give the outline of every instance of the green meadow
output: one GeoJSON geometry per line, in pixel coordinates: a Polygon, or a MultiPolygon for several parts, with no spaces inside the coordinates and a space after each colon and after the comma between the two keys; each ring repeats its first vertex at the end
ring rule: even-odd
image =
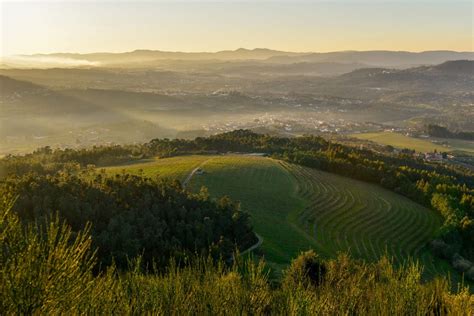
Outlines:
{"type": "Polygon", "coordinates": [[[472,141],[455,139],[431,138],[427,139],[415,138],[392,132],[376,132],[374,133],[369,133],[351,134],[350,136],[360,139],[372,141],[384,145],[388,145],[402,149],[405,148],[412,149],[418,152],[431,152],[435,150],[439,152],[462,152],[469,155],[474,155],[474,142],[472,141]],[[438,142],[433,144],[432,140],[438,142]]]}
{"type": "Polygon", "coordinates": [[[353,134],[350,136],[360,139],[372,141],[384,145],[388,145],[399,148],[403,149],[404,148],[412,149],[418,152],[431,152],[435,150],[441,152],[448,151],[452,151],[456,149],[454,148],[446,147],[439,144],[435,144],[428,140],[424,139],[415,138],[392,132],[376,132],[374,133],[367,133],[353,134]]]}

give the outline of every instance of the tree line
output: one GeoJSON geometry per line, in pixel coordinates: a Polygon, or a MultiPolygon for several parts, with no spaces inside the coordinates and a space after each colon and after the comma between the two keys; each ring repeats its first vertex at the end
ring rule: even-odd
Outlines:
{"type": "Polygon", "coordinates": [[[445,127],[439,125],[433,124],[428,124],[425,128],[426,132],[429,136],[443,138],[451,138],[469,140],[474,140],[474,132],[452,131],[445,127]]]}

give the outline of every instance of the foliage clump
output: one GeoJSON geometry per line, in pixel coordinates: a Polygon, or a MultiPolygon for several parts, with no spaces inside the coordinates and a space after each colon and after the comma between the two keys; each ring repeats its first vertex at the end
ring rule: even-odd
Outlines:
{"type": "Polygon", "coordinates": [[[61,223],[57,217],[52,219],[46,226],[41,223],[33,223],[23,226],[20,220],[7,205],[3,205],[0,216],[1,270],[1,311],[6,312],[24,314],[31,314],[35,312],[72,310],[77,302],[75,298],[86,296],[93,289],[95,281],[92,271],[95,263],[95,254],[91,249],[90,225],[87,225],[83,231],[74,234],[69,226],[61,223]]]}
{"type": "Polygon", "coordinates": [[[284,277],[284,283],[288,286],[292,286],[296,285],[301,284],[305,286],[316,286],[322,283],[326,273],[327,269],[325,265],[314,251],[315,250],[310,250],[300,254],[298,257],[293,260],[288,268],[285,272],[284,277]]]}

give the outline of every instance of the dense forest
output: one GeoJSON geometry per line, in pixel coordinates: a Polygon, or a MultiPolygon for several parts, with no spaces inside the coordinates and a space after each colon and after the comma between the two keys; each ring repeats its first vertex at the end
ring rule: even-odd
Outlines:
{"type": "Polygon", "coordinates": [[[109,266],[113,261],[119,268],[126,268],[130,260],[140,255],[144,264],[154,264],[160,267],[166,266],[169,259],[183,260],[187,257],[205,254],[228,260],[236,249],[244,249],[252,245],[256,240],[247,214],[241,211],[238,204],[225,197],[212,202],[204,188],[199,194],[191,194],[184,190],[178,182],[162,181],[125,174],[109,178],[99,173],[88,173],[78,176],[63,172],[53,175],[40,175],[32,173],[19,177],[9,177],[3,180],[0,186],[1,196],[17,199],[12,208],[24,222],[44,223],[57,215],[68,223],[74,232],[84,229],[88,223],[92,224],[93,247],[98,249],[98,257],[102,267],[109,266]]]}
{"type": "MultiPolygon", "coordinates": [[[[28,182],[34,182],[35,176],[22,181],[21,175],[32,173],[44,175],[54,175],[59,171],[74,174],[99,166],[157,156],[164,157],[197,153],[254,152],[264,153],[283,160],[378,184],[435,210],[444,218],[444,223],[432,245],[434,253],[448,260],[456,269],[469,275],[474,274],[474,268],[470,262],[474,261],[474,176],[471,171],[455,166],[426,162],[403,151],[397,155],[384,155],[368,150],[337,144],[316,136],[307,136],[288,138],[257,134],[247,130],[239,130],[196,140],[167,139],[156,139],[141,145],[100,147],[79,150],[42,148],[26,156],[8,156],[0,160],[0,168],[4,176],[10,177],[7,183],[19,183],[15,188],[28,187],[28,182]]],[[[101,179],[97,174],[95,180],[89,180],[93,188],[100,187],[112,180],[101,179]]],[[[141,182],[146,180],[129,180],[130,176],[123,176],[118,182],[141,182]]],[[[22,206],[26,210],[33,209],[34,201],[22,206]]],[[[235,243],[235,236],[231,235],[229,240],[235,243]]],[[[44,179],[58,179],[56,174],[54,177],[44,179]]]]}

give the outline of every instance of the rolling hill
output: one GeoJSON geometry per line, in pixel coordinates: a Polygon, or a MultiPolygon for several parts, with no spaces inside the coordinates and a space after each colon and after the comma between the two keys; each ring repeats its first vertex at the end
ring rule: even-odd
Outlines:
{"type": "Polygon", "coordinates": [[[436,92],[440,90],[449,91],[470,91],[470,87],[474,86],[474,61],[470,60],[457,60],[453,61],[448,61],[438,65],[416,67],[402,70],[381,68],[363,68],[343,75],[339,77],[337,82],[341,84],[348,84],[357,85],[363,87],[378,87],[379,89],[394,90],[423,90],[436,92]]]}
{"type": "Polygon", "coordinates": [[[187,156],[161,159],[129,165],[111,167],[106,169],[109,174],[117,173],[124,169],[128,172],[152,177],[156,176],[177,178],[182,181],[195,169],[199,167],[204,171],[192,177],[187,185],[188,189],[198,192],[202,186],[206,186],[213,197],[227,195],[241,202],[241,207],[251,214],[255,230],[264,240],[262,246],[258,251],[278,271],[285,267],[291,258],[302,250],[313,248],[326,257],[333,257],[339,252],[349,252],[355,258],[372,261],[387,253],[395,258],[396,262],[400,263],[411,257],[425,265],[425,272],[428,277],[446,273],[449,269],[444,263],[434,259],[425,247],[426,243],[431,240],[440,223],[440,217],[431,211],[405,198],[374,185],[307,168],[285,163],[268,158],[241,155],[187,156]]]}

